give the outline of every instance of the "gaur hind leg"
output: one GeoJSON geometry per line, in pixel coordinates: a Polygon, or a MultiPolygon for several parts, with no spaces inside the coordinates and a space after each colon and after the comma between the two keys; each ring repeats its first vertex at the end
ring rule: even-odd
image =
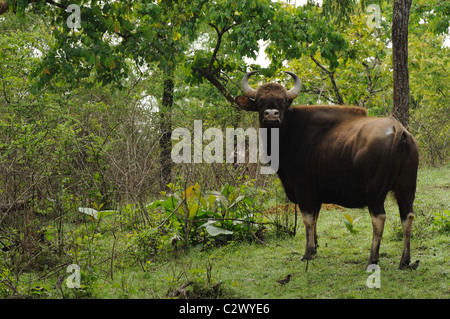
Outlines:
{"type": "Polygon", "coordinates": [[[319,211],[318,210],[315,214],[314,229],[314,242],[316,250],[317,250],[318,246],[319,248],[318,242],[317,227],[317,223],[319,215],[319,211]]]}
{"type": "Polygon", "coordinates": [[[402,255],[399,266],[399,269],[403,269],[409,264],[411,260],[410,249],[410,242],[413,222],[414,218],[413,205],[415,191],[407,188],[398,187],[395,191],[395,194],[399,208],[401,222],[403,233],[403,250],[402,255]]]}
{"type": "MultiPolygon", "coordinates": [[[[410,140],[409,147],[409,152],[402,164],[400,171],[394,184],[394,192],[399,208],[401,222],[403,233],[403,249],[402,256],[400,261],[399,268],[402,269],[409,265],[411,259],[410,250],[410,243],[412,228],[414,218],[413,203],[415,197],[418,165],[418,156],[417,145],[410,140]]],[[[405,140],[412,139],[411,135],[405,135],[405,140]]]]}

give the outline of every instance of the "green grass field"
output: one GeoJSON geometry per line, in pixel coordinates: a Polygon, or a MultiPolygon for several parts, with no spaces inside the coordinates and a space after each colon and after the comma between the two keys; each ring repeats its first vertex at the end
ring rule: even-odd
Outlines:
{"type": "Polygon", "coordinates": [[[395,201],[390,194],[385,203],[387,217],[383,239],[381,244],[379,268],[380,288],[368,288],[367,279],[373,273],[365,271],[372,238],[372,228],[370,216],[366,209],[342,209],[338,207],[330,210],[322,210],[318,223],[319,249],[306,270],[306,263],[301,261],[305,242],[303,226],[300,219],[296,237],[278,233],[269,227],[265,234],[265,245],[255,241],[237,241],[218,246],[212,245],[204,250],[201,245],[192,247],[187,254],[182,250],[172,251],[148,260],[143,264],[130,263],[128,256],[133,253],[127,244],[131,236],[129,231],[104,232],[84,254],[77,257],[81,260],[91,260],[81,265],[81,289],[68,288],[65,280],[58,289],[53,287],[59,278],[66,279],[70,275],[65,272],[65,265],[57,271],[43,269],[22,274],[16,288],[24,294],[46,298],[159,298],[183,297],[198,298],[409,298],[450,298],[448,279],[450,272],[450,244],[449,225],[450,221],[449,168],[434,169],[422,168],[419,173],[411,249],[412,261],[421,260],[417,270],[399,270],[398,266],[403,246],[400,219],[395,201]],[[346,228],[344,213],[350,215],[354,221],[352,233],[346,228]],[[294,275],[288,284],[281,286],[275,281],[289,274],[294,275]],[[176,290],[185,284],[186,288],[176,290]],[[35,287],[44,287],[40,291],[35,287]]]}
{"type": "MultiPolygon", "coordinates": [[[[267,236],[267,246],[254,242],[250,243],[242,242],[203,251],[194,248],[186,255],[182,254],[172,260],[157,264],[147,273],[143,274],[138,270],[123,272],[123,286],[117,290],[106,283],[94,293],[102,297],[118,297],[143,298],[164,298],[171,291],[189,281],[193,281],[208,288],[222,281],[219,297],[228,298],[449,298],[448,276],[450,275],[450,234],[438,232],[437,227],[432,221],[436,213],[448,212],[450,203],[449,190],[450,185],[449,170],[423,169],[419,173],[417,198],[415,204],[416,217],[411,246],[413,261],[420,260],[420,267],[415,271],[398,269],[403,243],[399,216],[395,200],[390,196],[386,202],[387,218],[384,235],[380,251],[380,288],[368,288],[367,279],[372,274],[365,271],[372,237],[371,220],[367,210],[344,210],[354,218],[361,217],[354,225],[357,234],[349,232],[344,224],[343,212],[339,210],[322,211],[318,224],[319,246],[318,253],[313,260],[309,262],[307,272],[305,262],[300,261],[304,246],[304,232],[301,225],[295,237],[287,236],[267,236]],[[288,274],[294,275],[290,282],[282,288],[275,280],[283,278],[288,274]],[[208,274],[211,278],[208,285],[208,274]]],[[[192,285],[187,290],[194,292],[196,286],[192,285]]]]}

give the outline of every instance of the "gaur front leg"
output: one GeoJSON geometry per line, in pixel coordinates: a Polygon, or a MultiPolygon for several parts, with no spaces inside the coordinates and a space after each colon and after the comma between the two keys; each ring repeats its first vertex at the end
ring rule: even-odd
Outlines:
{"type": "Polygon", "coordinates": [[[316,219],[314,213],[303,213],[302,211],[302,216],[303,222],[305,226],[306,241],[305,252],[301,259],[302,260],[310,260],[312,259],[312,255],[316,254],[316,250],[315,229],[316,219]]]}

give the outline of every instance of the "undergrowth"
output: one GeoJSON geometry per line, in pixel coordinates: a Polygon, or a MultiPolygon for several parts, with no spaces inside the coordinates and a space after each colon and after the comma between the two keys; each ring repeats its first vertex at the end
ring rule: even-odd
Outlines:
{"type": "MultiPolygon", "coordinates": [[[[307,266],[299,260],[304,250],[304,234],[300,213],[296,222],[293,205],[288,205],[282,198],[280,185],[266,189],[254,187],[251,181],[235,188],[227,184],[218,190],[203,190],[199,184],[187,185],[180,181],[148,204],[133,204],[107,209],[101,204],[93,203],[88,207],[76,205],[76,201],[70,198],[64,205],[67,209],[65,214],[57,215],[44,225],[31,223],[30,228],[40,226],[31,240],[24,235],[0,237],[0,297],[5,298],[276,298],[390,297],[419,298],[448,296],[447,278],[449,271],[447,262],[450,250],[448,182],[445,177],[449,169],[420,169],[417,195],[414,208],[416,213],[411,244],[413,259],[421,259],[421,264],[417,271],[401,271],[397,269],[402,247],[402,232],[395,199],[390,196],[386,201],[387,220],[380,250],[380,266],[382,270],[382,288],[377,291],[368,289],[364,282],[369,274],[365,272],[365,264],[369,251],[372,233],[370,217],[366,210],[350,210],[334,205],[324,205],[318,224],[319,246],[317,255],[307,266]],[[276,280],[285,277],[289,272],[294,275],[286,287],[278,287],[276,280]],[[73,271],[75,265],[80,272],[73,271]],[[359,279],[352,283],[352,277],[359,279]],[[78,279],[79,287],[74,286],[78,279]]],[[[45,214],[52,214],[50,205],[45,214]]]]}

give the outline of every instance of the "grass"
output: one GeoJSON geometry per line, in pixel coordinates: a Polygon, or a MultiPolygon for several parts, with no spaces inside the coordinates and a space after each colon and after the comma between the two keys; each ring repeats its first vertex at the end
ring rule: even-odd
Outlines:
{"type": "Polygon", "coordinates": [[[450,298],[450,290],[448,285],[450,249],[450,237],[448,232],[435,222],[436,216],[450,210],[449,177],[450,168],[422,168],[419,172],[417,198],[415,202],[416,217],[414,222],[411,246],[412,261],[421,260],[418,270],[399,270],[398,265],[401,255],[403,244],[398,208],[392,196],[388,197],[385,204],[387,215],[384,234],[380,250],[380,288],[368,288],[366,282],[371,273],[365,271],[372,237],[371,219],[366,209],[342,209],[331,205],[328,210],[322,210],[318,223],[319,246],[317,255],[309,262],[307,272],[305,262],[301,261],[305,242],[302,222],[295,237],[278,233],[270,228],[265,234],[265,245],[254,241],[239,241],[220,246],[211,246],[205,249],[200,246],[190,248],[188,254],[180,250],[160,254],[157,258],[150,258],[144,266],[132,263],[128,257],[130,247],[127,243],[129,231],[117,232],[113,234],[107,232],[96,241],[97,245],[91,257],[90,269],[82,269],[81,289],[69,289],[63,284],[59,290],[53,288],[58,277],[64,274],[64,268],[53,276],[43,277],[41,272],[30,272],[21,276],[16,289],[41,298],[166,298],[184,284],[191,282],[178,297],[211,298],[373,298],[391,299],[396,298],[450,298]],[[359,218],[352,226],[357,232],[350,232],[345,225],[344,213],[348,214],[354,221],[359,218]],[[288,284],[281,286],[275,281],[282,278],[288,274],[294,275],[288,284]],[[113,263],[109,254],[114,250],[113,263]],[[44,287],[43,292],[35,287],[44,287]]]}
{"type": "MultiPolygon", "coordinates": [[[[416,235],[412,242],[413,257],[421,260],[420,267],[415,271],[397,269],[403,242],[398,240],[393,227],[387,227],[381,250],[380,266],[381,270],[381,288],[368,289],[366,282],[369,275],[365,269],[369,252],[371,235],[370,218],[361,218],[360,231],[357,235],[349,233],[343,225],[342,216],[338,213],[330,212],[321,216],[319,235],[321,239],[318,254],[309,264],[306,272],[304,262],[299,261],[303,251],[304,237],[302,233],[295,237],[268,239],[269,247],[254,243],[242,243],[203,251],[193,250],[188,254],[157,268],[146,276],[151,284],[155,295],[146,295],[145,297],[163,297],[169,286],[176,287],[199,276],[202,283],[206,281],[206,260],[213,258],[212,276],[214,283],[223,282],[223,297],[230,298],[405,298],[450,298],[447,279],[449,272],[447,259],[450,245],[450,238],[444,235],[433,238],[421,238],[416,235]],[[288,274],[293,275],[290,282],[282,288],[275,280],[283,278],[288,274]],[[200,270],[195,274],[189,273],[190,268],[200,270]],[[174,282],[169,280],[179,278],[174,282]]],[[[138,294],[129,297],[142,297],[138,294]]]]}

